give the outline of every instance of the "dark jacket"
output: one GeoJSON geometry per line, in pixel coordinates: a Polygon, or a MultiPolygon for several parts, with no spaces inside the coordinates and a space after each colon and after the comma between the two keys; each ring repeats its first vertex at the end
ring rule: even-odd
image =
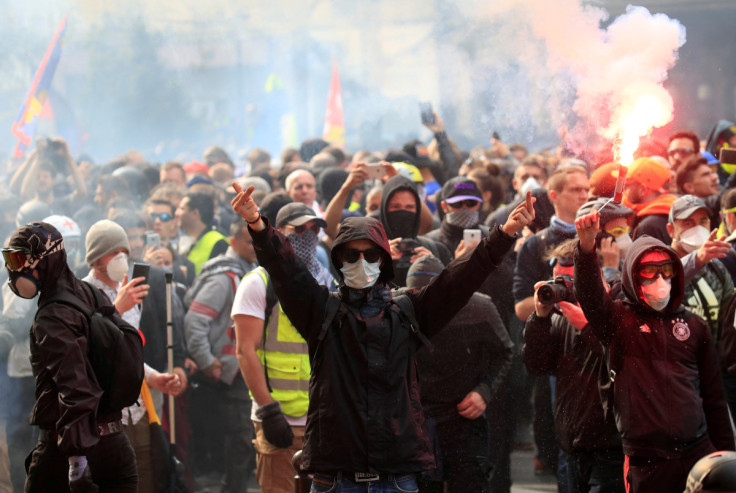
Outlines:
{"type": "MultiPolygon", "coordinates": [[[[167,330],[166,283],[163,270],[151,265],[147,281],[150,287],[148,294],[143,300],[139,327],[145,338],[146,343],[143,350],[144,362],[159,372],[167,372],[167,330]]],[[[174,367],[183,367],[185,358],[187,354],[184,339],[184,321],[185,309],[175,289],[172,298],[172,310],[174,362],[174,367]]]]}
{"type": "Polygon", "coordinates": [[[622,457],[621,441],[612,412],[605,413],[599,394],[599,387],[607,388],[610,384],[603,347],[591,330],[590,324],[579,331],[558,313],[547,317],[537,317],[534,312],[526,322],[522,355],[527,370],[533,375],[556,375],[554,409],[555,429],[558,445],[569,454],[619,451],[622,457]]]}
{"type": "MultiPolygon", "coordinates": [[[[31,328],[30,339],[31,363],[36,384],[36,402],[31,413],[30,424],[59,433],[58,446],[64,455],[84,455],[99,442],[97,422],[106,422],[122,418],[119,411],[107,416],[96,416],[98,407],[103,392],[98,384],[87,356],[88,323],[84,315],[72,307],[59,303],[51,303],[39,312],[31,328]]],[[[42,288],[38,301],[39,305],[46,303],[54,294],[66,291],[94,307],[94,300],[91,293],[69,268],[66,261],[66,252],[62,250],[41,260],[38,266],[42,288]]]]}
{"type": "Polygon", "coordinates": [[[676,458],[694,445],[709,439],[717,450],[734,450],[734,442],[724,396],[715,347],[708,328],[703,320],[683,308],[681,304],[684,288],[683,269],[676,252],[654,238],[642,237],[635,241],[627,253],[622,272],[623,299],[612,300],[603,287],[596,253],[576,250],[574,284],[575,294],[595,335],[610,351],[610,366],[615,373],[614,398],[617,425],[622,437],[624,452],[629,456],[676,458]],[[659,313],[639,299],[634,270],[645,253],[653,248],[668,252],[677,270],[671,281],[671,297],[667,306],[659,313]]]}
{"type": "Polygon", "coordinates": [[[476,292],[468,302],[447,325],[445,329],[438,333],[432,341],[433,348],[421,347],[417,355],[421,387],[421,399],[424,411],[429,416],[450,416],[457,415],[457,404],[462,401],[470,391],[475,391],[482,396],[487,404],[497,397],[499,390],[506,380],[511,367],[512,349],[513,345],[494,305],[489,297],[476,292]]]}
{"type": "MultiPolygon", "coordinates": [[[[387,238],[379,222],[369,218],[348,218],[343,223],[333,245],[332,262],[339,269],[339,252],[345,243],[359,239],[369,239],[384,251],[384,260],[378,282],[373,288],[358,290],[341,285],[340,294],[344,316],[336,316],[320,338],[321,331],[330,294],[326,287],[318,285],[304,265],[299,262],[286,238],[271,227],[261,232],[251,232],[259,262],[269,273],[284,312],[308,343],[312,374],[310,382],[310,397],[302,464],[308,471],[403,473],[414,472],[433,467],[434,463],[429,442],[423,429],[424,420],[419,395],[415,358],[420,342],[406,322],[394,315],[391,292],[387,286],[393,275],[387,238]]],[[[439,332],[468,300],[514,242],[513,238],[496,229],[478,248],[452,263],[424,289],[407,292],[422,332],[430,338],[439,332]]]]}
{"type": "MultiPolygon", "coordinates": [[[[452,253],[442,244],[426,237],[418,236],[420,225],[420,216],[421,202],[414,183],[409,179],[401,175],[397,175],[388,180],[383,188],[380,212],[380,220],[384,227],[388,238],[392,239],[398,237],[415,239],[419,245],[428,249],[433,255],[441,260],[444,265],[448,265],[452,259],[452,253]],[[387,208],[390,199],[397,191],[408,191],[414,196],[416,203],[416,214],[414,214],[413,221],[406,231],[400,230],[398,225],[391,221],[387,208]]],[[[407,263],[398,260],[393,262],[395,275],[393,282],[399,286],[406,286],[406,274],[409,267],[407,263]]]]}

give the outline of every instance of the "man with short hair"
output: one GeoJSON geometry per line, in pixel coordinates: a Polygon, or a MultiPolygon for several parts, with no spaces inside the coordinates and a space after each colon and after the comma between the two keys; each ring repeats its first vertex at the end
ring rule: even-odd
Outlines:
{"type": "MultiPolygon", "coordinates": [[[[286,177],[285,186],[286,193],[291,197],[294,202],[300,202],[314,209],[317,195],[316,190],[316,182],[314,177],[309,171],[302,169],[297,169],[286,177]]],[[[319,209],[315,209],[319,214],[319,209]]]]}
{"type": "Polygon", "coordinates": [[[621,434],[625,458],[624,472],[627,490],[633,493],[660,491],[677,492],[684,490],[688,471],[701,457],[716,450],[734,450],[734,441],[721,380],[717,352],[707,324],[682,306],[685,283],[679,254],[655,238],[644,236],[634,241],[625,259],[620,296],[614,299],[605,291],[601,277],[595,242],[599,227],[599,212],[595,210],[575,221],[580,240],[575,252],[574,293],[595,336],[610,351],[609,362],[617,426],[621,434]]]}
{"type": "MultiPolygon", "coordinates": [[[[301,450],[309,398],[308,393],[310,366],[307,344],[291,323],[278,303],[270,277],[265,269],[259,268],[246,275],[238,287],[231,313],[236,332],[238,364],[255,403],[251,417],[256,429],[257,469],[257,481],[264,493],[291,493],[293,489],[291,458],[296,451],[301,450]]],[[[332,277],[317,260],[317,230],[327,224],[308,207],[301,202],[292,202],[282,207],[276,217],[275,224],[281,233],[288,236],[296,254],[319,284],[334,288],[332,277]]]]}
{"type": "Polygon", "coordinates": [[[674,132],[668,138],[667,157],[673,171],[677,172],[680,167],[700,156],[700,143],[696,134],[689,130],[674,132]]]}
{"type": "Polygon", "coordinates": [[[635,212],[634,220],[632,226],[632,238],[635,240],[643,235],[648,235],[658,239],[668,245],[672,242],[667,230],[668,215],[672,204],[677,197],[666,192],[671,176],[669,169],[664,165],[651,158],[642,157],[637,159],[629,166],[624,191],[623,203],[635,212]]]}
{"type": "Polygon", "coordinates": [[[178,162],[170,161],[162,165],[160,172],[160,183],[165,184],[170,184],[179,189],[183,189],[185,187],[186,179],[186,174],[182,164],[178,162]]]}
{"type": "Polygon", "coordinates": [[[248,394],[248,389],[239,370],[236,354],[235,335],[232,329],[230,315],[236,291],[242,277],[256,266],[256,259],[252,241],[245,222],[239,218],[230,225],[230,246],[224,254],[206,261],[185,299],[185,303],[189,308],[184,321],[187,349],[202,373],[194,376],[199,385],[192,389],[189,414],[193,431],[206,430],[208,437],[202,432],[194,437],[199,456],[220,457],[224,463],[223,493],[238,493],[245,491],[255,458],[252,442],[254,437],[253,426],[246,417],[251,414],[251,400],[248,394]]]}
{"type": "Polygon", "coordinates": [[[176,211],[176,216],[179,221],[181,230],[188,236],[187,241],[180,240],[179,253],[186,254],[187,258],[194,264],[196,274],[198,274],[204,262],[225,252],[229,245],[227,237],[212,227],[215,210],[215,200],[210,194],[202,192],[190,192],[185,195],[176,211]]]}
{"type": "Polygon", "coordinates": [[[675,178],[678,193],[683,194],[690,194],[700,198],[705,199],[710,196],[718,194],[720,186],[717,174],[704,157],[698,157],[689,161],[678,168],[675,178]]]}

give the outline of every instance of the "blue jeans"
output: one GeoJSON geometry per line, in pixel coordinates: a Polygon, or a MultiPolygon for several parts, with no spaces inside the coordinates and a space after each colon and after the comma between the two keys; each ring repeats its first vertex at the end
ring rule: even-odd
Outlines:
{"type": "Polygon", "coordinates": [[[326,475],[316,473],[313,478],[310,493],[414,493],[418,492],[418,487],[415,475],[411,474],[393,475],[388,475],[387,478],[369,482],[356,482],[341,476],[326,475]]]}

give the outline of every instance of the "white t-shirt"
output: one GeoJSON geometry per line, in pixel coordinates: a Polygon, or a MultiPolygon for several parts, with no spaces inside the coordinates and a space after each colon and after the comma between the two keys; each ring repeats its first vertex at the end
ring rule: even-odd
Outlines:
{"type": "MultiPolygon", "coordinates": [[[[260,274],[255,271],[244,277],[237,289],[231,311],[231,319],[238,315],[248,315],[265,321],[265,311],[267,306],[266,295],[266,285],[260,274]]],[[[292,426],[306,426],[306,415],[295,419],[285,416],[288,423],[292,426]]],[[[261,420],[256,417],[256,412],[260,407],[254,399],[252,408],[251,417],[253,421],[260,422],[261,420]]]]}

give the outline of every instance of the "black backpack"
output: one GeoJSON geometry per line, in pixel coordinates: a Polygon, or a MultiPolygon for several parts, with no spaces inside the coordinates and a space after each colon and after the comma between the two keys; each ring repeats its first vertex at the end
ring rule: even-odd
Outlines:
{"type": "Polygon", "coordinates": [[[98,415],[118,411],[135,403],[139,397],[144,376],[143,346],[142,339],[138,331],[121,317],[99,289],[85,282],[85,286],[90,289],[95,300],[94,309],[69,292],[61,292],[54,295],[39,308],[37,314],[50,303],[62,303],[75,309],[87,317],[89,330],[88,339],[88,357],[100,387],[104,392],[98,408],[98,415]]]}

